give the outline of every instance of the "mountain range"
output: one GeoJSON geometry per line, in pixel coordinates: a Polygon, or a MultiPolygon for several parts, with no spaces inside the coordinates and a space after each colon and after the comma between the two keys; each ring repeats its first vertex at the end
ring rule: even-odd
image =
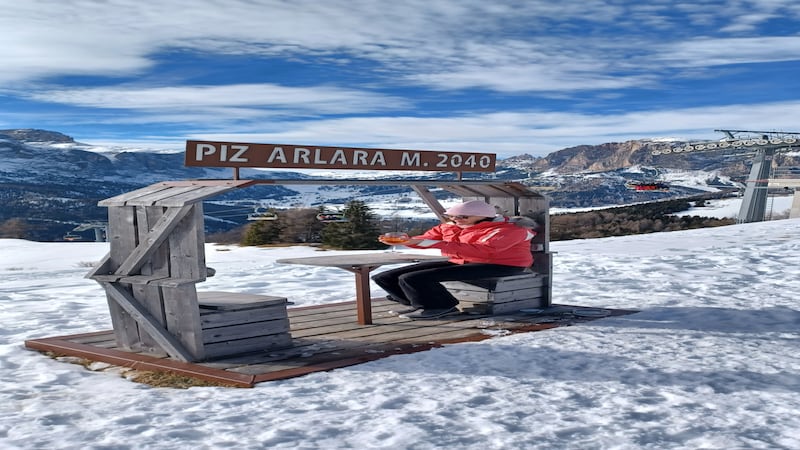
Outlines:
{"type": "MultiPolygon", "coordinates": [[[[202,178],[231,179],[231,169],[184,167],[184,153],[120,147],[106,147],[83,144],[60,132],[34,129],[0,130],[0,224],[23,221],[26,225],[26,238],[43,241],[60,240],[83,224],[82,238],[91,239],[91,223],[100,223],[106,220],[107,209],[97,206],[98,201],[160,181],[202,178]]],[[[495,174],[482,176],[495,179],[520,181],[542,191],[551,198],[551,207],[561,209],[599,207],[690,196],[712,191],[739,190],[748,173],[751,155],[740,152],[713,152],[654,156],[651,152],[684,144],[673,140],[633,140],[628,142],[578,146],[556,151],[542,158],[524,155],[498,160],[495,174]],[[667,192],[638,192],[626,188],[626,181],[659,181],[671,185],[667,192]]],[[[403,207],[420,209],[414,202],[407,201],[412,191],[404,187],[367,185],[303,186],[260,185],[214,198],[206,203],[205,210],[209,217],[219,219],[206,221],[208,232],[223,231],[246,223],[247,215],[260,207],[339,207],[351,199],[392,205],[394,215],[403,207]]],[[[244,178],[299,179],[330,178],[330,173],[276,171],[251,169],[244,178]]],[[[454,174],[384,173],[375,172],[346,175],[361,178],[452,178],[454,174]]],[[[798,164],[792,155],[776,155],[785,166],[798,164]]]]}

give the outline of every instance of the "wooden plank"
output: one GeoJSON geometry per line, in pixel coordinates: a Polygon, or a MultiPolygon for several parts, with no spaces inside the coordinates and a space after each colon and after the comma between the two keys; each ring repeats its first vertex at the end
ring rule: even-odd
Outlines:
{"type": "Polygon", "coordinates": [[[475,303],[502,303],[516,300],[520,300],[534,297],[538,298],[542,297],[542,287],[534,287],[534,288],[511,290],[513,291],[493,291],[483,290],[479,291],[469,290],[459,290],[453,289],[448,291],[460,302],[475,303]]]}
{"type": "Polygon", "coordinates": [[[417,194],[421,199],[436,215],[440,220],[444,220],[444,214],[445,208],[441,205],[436,197],[426,188],[422,186],[412,184],[411,187],[417,194]]]}
{"type": "MultiPolygon", "coordinates": [[[[298,307],[288,309],[290,317],[292,317],[294,321],[299,322],[311,320],[315,320],[315,317],[323,314],[320,310],[320,305],[315,305],[311,307],[298,307]]],[[[330,306],[330,310],[326,310],[324,314],[329,315],[333,314],[343,317],[349,314],[355,320],[353,312],[355,311],[355,301],[350,301],[348,302],[340,302],[323,305],[327,307],[330,306]]]]}
{"type": "MultiPolygon", "coordinates": [[[[164,309],[163,298],[159,287],[148,283],[140,284],[132,281],[133,295],[158,322],[162,327],[166,328],[166,315],[164,309]]],[[[147,259],[143,261],[139,270],[141,275],[160,279],[169,277],[168,255],[168,247],[164,245],[162,240],[160,244],[153,243],[155,250],[151,251],[147,259]]],[[[137,249],[141,247],[141,243],[150,241],[152,231],[160,222],[164,216],[164,209],[160,207],[137,207],[136,211],[138,239],[139,245],[137,249]]],[[[141,330],[140,335],[143,349],[153,353],[164,350],[159,347],[157,341],[145,331],[141,330]]],[[[126,261],[130,261],[130,255],[126,261]]]]}
{"type": "Polygon", "coordinates": [[[206,328],[202,329],[203,343],[207,349],[209,344],[229,340],[235,340],[262,336],[289,333],[289,319],[285,318],[276,318],[269,320],[254,322],[241,323],[222,327],[206,328]]]}
{"type": "MultiPolygon", "coordinates": [[[[290,308],[288,312],[292,327],[293,337],[323,335],[327,332],[336,331],[358,330],[368,328],[375,328],[375,326],[364,326],[357,323],[353,314],[354,302],[342,302],[338,303],[301,308],[290,308]]],[[[376,319],[380,319],[381,324],[397,322],[411,323],[408,319],[401,318],[396,315],[389,315],[388,311],[404,306],[389,301],[377,301],[373,298],[373,304],[376,314],[376,319]]]]}
{"type": "Polygon", "coordinates": [[[251,388],[254,384],[254,376],[229,371],[210,368],[200,365],[112,349],[102,349],[88,345],[79,344],[60,338],[52,338],[50,339],[31,340],[25,342],[26,347],[36,350],[45,351],[52,351],[57,353],[81,357],[94,361],[100,361],[123,367],[130,367],[145,371],[168,372],[214,382],[251,388]]]}
{"type": "Polygon", "coordinates": [[[472,328],[442,327],[436,327],[432,325],[427,327],[422,327],[400,328],[385,333],[368,335],[359,337],[359,342],[383,343],[381,342],[398,343],[408,343],[423,344],[427,342],[434,341],[446,336],[447,338],[464,337],[479,333],[476,329],[472,328]]]}
{"type": "Polygon", "coordinates": [[[198,303],[201,308],[220,310],[239,310],[255,308],[261,308],[269,306],[281,306],[285,307],[287,304],[287,299],[283,297],[243,293],[237,293],[221,291],[198,291],[198,303]]]}
{"type": "MultiPolygon", "coordinates": [[[[348,343],[344,343],[339,341],[320,339],[299,339],[293,338],[291,346],[270,349],[265,351],[255,353],[232,355],[226,355],[216,358],[212,361],[203,362],[204,366],[234,370],[243,367],[248,367],[261,364],[272,364],[279,363],[284,364],[289,360],[297,358],[306,358],[311,355],[321,351],[337,352],[346,347],[348,343]]],[[[351,343],[351,345],[362,345],[355,343],[351,343]]]]}
{"type": "Polygon", "coordinates": [[[104,274],[113,273],[113,270],[111,270],[111,258],[110,254],[106,254],[99,263],[94,266],[84,277],[91,279],[98,275],[104,274]]]}
{"type": "MultiPolygon", "coordinates": [[[[109,221],[107,235],[110,245],[110,250],[104,265],[110,272],[114,272],[136,246],[136,231],[135,208],[121,206],[109,208],[108,213],[109,221]]],[[[141,343],[138,325],[135,319],[111,297],[106,289],[108,305],[112,323],[118,343],[126,350],[141,350],[141,343]]],[[[94,279],[103,285],[104,281],[95,275],[94,279]]]]}
{"type": "Polygon", "coordinates": [[[530,308],[544,308],[548,306],[548,303],[544,297],[530,297],[502,303],[492,303],[488,312],[486,313],[493,314],[503,314],[530,308]]]}
{"type": "MultiPolygon", "coordinates": [[[[277,361],[239,367],[231,370],[233,372],[254,375],[259,382],[273,380],[289,378],[315,372],[350,366],[380,359],[394,354],[411,352],[404,349],[399,350],[388,348],[384,345],[376,345],[370,348],[356,348],[342,349],[337,352],[326,352],[303,356],[289,360],[277,361]]],[[[430,345],[415,351],[430,349],[434,346],[430,345]]]]}
{"type": "Polygon", "coordinates": [[[169,277],[170,278],[154,279],[147,283],[157,285],[163,287],[180,287],[186,285],[195,285],[199,281],[203,280],[192,279],[188,279],[169,277]]]}
{"type": "Polygon", "coordinates": [[[195,180],[174,180],[161,183],[168,186],[225,186],[230,189],[247,187],[255,184],[259,184],[259,181],[265,181],[269,184],[275,184],[270,180],[242,180],[220,179],[199,179],[195,180]]]}
{"type": "Polygon", "coordinates": [[[461,328],[473,328],[479,319],[473,319],[469,317],[461,317],[455,318],[451,316],[445,319],[437,320],[415,321],[397,318],[379,325],[354,327],[347,324],[340,324],[322,328],[298,330],[292,329],[292,333],[294,337],[324,336],[329,339],[339,339],[343,340],[356,339],[361,340],[371,336],[382,336],[385,340],[390,341],[398,339],[434,335],[443,331],[461,328]]]}
{"type": "Polygon", "coordinates": [[[480,185],[463,184],[465,183],[443,185],[440,187],[461,197],[466,201],[470,199],[486,200],[492,198],[504,198],[541,197],[541,195],[518,183],[510,182],[505,183],[492,183],[480,185]]]}
{"type": "Polygon", "coordinates": [[[303,337],[326,336],[339,331],[349,331],[361,328],[372,328],[374,325],[363,325],[359,324],[354,320],[343,323],[341,320],[337,320],[316,326],[301,328],[300,329],[293,327],[292,332],[293,337],[299,338],[303,337]]]}
{"type": "Polygon", "coordinates": [[[545,298],[547,307],[552,304],[552,290],[553,268],[553,254],[548,252],[549,253],[537,253],[532,268],[536,272],[542,274],[545,281],[543,288],[543,294],[545,298]]]}
{"type": "Polygon", "coordinates": [[[157,286],[176,287],[188,284],[195,284],[200,280],[194,279],[185,279],[181,278],[165,277],[161,275],[138,275],[130,276],[108,275],[97,275],[92,277],[93,280],[104,282],[115,282],[138,285],[139,284],[145,285],[145,284],[157,286]]]}
{"type": "Polygon", "coordinates": [[[353,340],[297,339],[293,339],[295,346],[277,349],[256,354],[240,355],[234,358],[224,358],[216,360],[213,364],[227,364],[233,361],[246,362],[246,364],[240,364],[229,367],[233,371],[243,367],[248,369],[254,366],[269,366],[274,367],[285,366],[301,366],[305,364],[318,362],[322,359],[331,357],[336,358],[346,358],[359,353],[369,353],[377,349],[386,347],[391,348],[395,344],[361,342],[353,340]]]}
{"type": "Polygon", "coordinates": [[[473,314],[479,314],[490,315],[503,314],[518,311],[524,309],[528,309],[543,308],[547,306],[544,296],[529,297],[501,303],[489,302],[475,302],[463,301],[458,305],[458,309],[464,313],[473,314]]]}
{"type": "Polygon", "coordinates": [[[109,198],[98,202],[98,206],[113,207],[125,206],[127,202],[137,198],[150,195],[154,193],[171,189],[171,186],[165,183],[157,183],[145,187],[109,198]]]}
{"type": "Polygon", "coordinates": [[[104,331],[88,333],[77,335],[71,336],[71,340],[78,343],[85,344],[95,344],[99,343],[108,342],[115,343],[115,337],[113,331],[104,331]]]}
{"type": "Polygon", "coordinates": [[[491,293],[490,302],[493,304],[500,304],[534,298],[542,298],[542,291],[541,287],[533,287],[535,288],[517,289],[509,291],[496,291],[491,293]]]}
{"type": "Polygon", "coordinates": [[[283,334],[275,334],[244,339],[236,340],[228,340],[205,345],[206,358],[215,358],[235,354],[239,354],[248,352],[265,351],[274,348],[279,348],[291,346],[292,340],[290,334],[287,333],[283,334]]]}
{"type": "MultiPolygon", "coordinates": [[[[112,275],[96,275],[92,277],[95,281],[102,282],[109,282],[113,283],[117,282],[135,285],[145,285],[150,284],[154,285],[169,284],[174,284],[176,280],[162,275],[143,275],[125,276],[110,274],[112,275]]],[[[189,281],[193,282],[196,280],[191,280],[189,281]]]]}
{"type": "Polygon", "coordinates": [[[201,202],[192,206],[190,211],[175,227],[169,237],[170,273],[172,278],[193,279],[199,281],[204,281],[207,275],[204,243],[203,208],[201,202]]]}
{"type": "MultiPolygon", "coordinates": [[[[196,292],[194,284],[186,284],[175,287],[161,286],[168,333],[179,341],[184,349],[196,360],[201,360],[205,358],[204,348],[202,338],[202,331],[196,292]]],[[[164,348],[171,354],[169,349],[164,348]]]]}
{"type": "MultiPolygon", "coordinates": [[[[294,327],[298,329],[317,328],[331,324],[347,323],[350,326],[363,326],[358,324],[353,314],[354,302],[330,304],[325,307],[324,311],[318,306],[310,308],[306,311],[300,311],[304,308],[292,308],[288,310],[294,327]]],[[[373,298],[373,318],[379,318],[384,319],[388,316],[390,311],[401,309],[407,309],[407,307],[393,302],[384,301],[378,305],[373,298]]],[[[389,316],[398,321],[406,319],[400,319],[395,315],[389,316]]]]}
{"type": "Polygon", "coordinates": [[[148,332],[169,355],[181,361],[189,361],[193,360],[192,355],[185,350],[179,341],[163,328],[130,294],[111,283],[103,283],[103,286],[116,303],[120,305],[126,312],[136,319],[136,322],[148,332]]]}
{"type": "MultiPolygon", "coordinates": [[[[317,328],[331,324],[346,324],[354,326],[364,326],[358,323],[355,316],[351,310],[341,310],[337,311],[331,311],[324,314],[320,314],[309,316],[292,317],[292,321],[298,329],[317,328]]],[[[387,312],[381,312],[380,315],[373,313],[373,318],[383,318],[387,312]]]]}
{"type": "MultiPolygon", "coordinates": [[[[188,200],[196,202],[213,195],[217,195],[223,192],[253,184],[253,180],[194,180],[190,181],[170,181],[158,183],[107,199],[100,201],[98,205],[107,207],[128,205],[133,206],[153,206],[157,202],[189,192],[197,191],[206,187],[215,187],[213,191],[202,190],[196,195],[192,196],[188,200]]],[[[184,203],[171,202],[164,206],[182,206],[186,202],[185,198],[179,201],[184,203]]]]}
{"type": "Polygon", "coordinates": [[[317,320],[307,320],[303,322],[292,321],[297,330],[303,330],[311,333],[322,328],[330,326],[335,326],[353,328],[364,327],[369,325],[359,324],[352,312],[344,314],[340,312],[330,315],[319,316],[317,320]]]}
{"type": "MultiPolygon", "coordinates": [[[[163,304],[163,300],[159,288],[155,286],[144,284],[131,285],[131,295],[150,315],[162,328],[166,328],[166,319],[163,304]]],[[[148,333],[145,328],[139,326],[139,337],[142,351],[154,352],[159,351],[165,351],[160,346],[159,341],[148,333]]]]}
{"type": "Polygon", "coordinates": [[[160,250],[161,245],[168,239],[181,222],[192,210],[192,206],[188,206],[181,208],[172,208],[167,210],[156,222],[150,230],[146,222],[139,225],[139,230],[140,239],[139,243],[127,256],[114,273],[120,275],[130,275],[137,271],[145,263],[146,263],[155,252],[160,250]]]}
{"type": "Polygon", "coordinates": [[[483,200],[486,196],[482,190],[483,186],[459,185],[452,185],[442,186],[442,188],[461,197],[465,201],[469,201],[469,199],[478,199],[483,200]]]}
{"type": "MultiPolygon", "coordinates": [[[[150,193],[138,196],[135,198],[128,199],[125,204],[129,206],[134,206],[145,207],[154,206],[164,199],[179,195],[188,192],[192,192],[198,188],[194,186],[166,186],[162,185],[159,187],[165,187],[164,189],[154,190],[150,193]]],[[[185,204],[177,205],[178,206],[185,206],[185,204]]]]}
{"type": "Polygon", "coordinates": [[[223,193],[232,189],[232,187],[225,185],[220,186],[196,186],[190,191],[180,193],[176,195],[160,199],[155,203],[158,205],[172,207],[182,206],[191,203],[198,203],[207,198],[223,193]]]}
{"type": "Polygon", "coordinates": [[[461,291],[467,291],[484,292],[488,290],[495,291],[506,291],[524,288],[539,287],[543,286],[543,277],[537,274],[526,274],[504,277],[496,277],[479,279],[464,281],[445,281],[440,283],[449,289],[452,288],[461,291]]]}
{"type": "Polygon", "coordinates": [[[128,254],[135,249],[137,236],[136,210],[132,207],[117,207],[108,209],[109,215],[108,238],[110,245],[110,260],[109,265],[110,269],[115,271],[125,260],[128,254]]]}
{"type": "Polygon", "coordinates": [[[205,329],[228,326],[253,322],[262,322],[267,320],[284,319],[288,319],[286,312],[286,306],[285,305],[279,305],[233,311],[219,310],[211,310],[200,307],[200,315],[201,327],[205,329]]]}

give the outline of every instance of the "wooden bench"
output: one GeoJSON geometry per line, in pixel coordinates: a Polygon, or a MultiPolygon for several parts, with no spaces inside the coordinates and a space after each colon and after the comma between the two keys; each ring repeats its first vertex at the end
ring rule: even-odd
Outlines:
{"type": "Polygon", "coordinates": [[[214,291],[203,292],[197,291],[203,347],[205,358],[215,358],[257,351],[268,351],[292,346],[287,309],[287,298],[281,297],[214,291]]]}
{"type": "Polygon", "coordinates": [[[477,314],[501,314],[528,308],[539,308],[549,306],[546,290],[546,276],[535,273],[525,273],[518,275],[478,279],[467,282],[461,281],[448,281],[440,283],[459,301],[458,309],[464,313],[477,314]]]}

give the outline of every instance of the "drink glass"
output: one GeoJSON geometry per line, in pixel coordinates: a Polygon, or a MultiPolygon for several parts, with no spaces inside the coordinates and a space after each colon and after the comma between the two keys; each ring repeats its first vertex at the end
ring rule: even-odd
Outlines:
{"type": "Polygon", "coordinates": [[[390,252],[396,252],[396,244],[400,244],[409,240],[409,235],[404,232],[388,232],[382,235],[382,240],[386,243],[391,244],[390,252]]]}

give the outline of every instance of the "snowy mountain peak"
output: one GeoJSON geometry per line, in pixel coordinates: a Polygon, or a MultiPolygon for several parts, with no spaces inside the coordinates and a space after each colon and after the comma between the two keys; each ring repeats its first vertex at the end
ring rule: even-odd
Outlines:
{"type": "Polygon", "coordinates": [[[71,137],[58,132],[38,129],[9,129],[5,130],[0,130],[0,139],[12,140],[24,143],[75,143],[74,139],[71,137]]]}

